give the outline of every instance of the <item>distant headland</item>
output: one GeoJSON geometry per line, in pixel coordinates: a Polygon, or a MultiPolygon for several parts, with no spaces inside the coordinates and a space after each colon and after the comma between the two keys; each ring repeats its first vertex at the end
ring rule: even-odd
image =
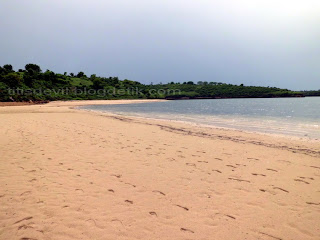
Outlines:
{"type": "Polygon", "coordinates": [[[200,80],[196,82],[191,81],[185,82],[172,82],[164,84],[143,84],[139,82],[126,79],[121,80],[117,77],[100,77],[93,74],[90,77],[81,71],[76,74],[64,72],[63,74],[53,72],[49,70],[43,71],[39,65],[30,63],[26,65],[24,69],[14,70],[11,64],[0,66],[0,102],[44,102],[56,100],[85,100],[108,99],[166,99],[170,100],[185,99],[208,99],[231,98],[263,98],[286,97],[320,96],[320,90],[316,91],[302,91],[298,92],[274,87],[267,87],[235,85],[218,82],[209,82],[200,80]]]}

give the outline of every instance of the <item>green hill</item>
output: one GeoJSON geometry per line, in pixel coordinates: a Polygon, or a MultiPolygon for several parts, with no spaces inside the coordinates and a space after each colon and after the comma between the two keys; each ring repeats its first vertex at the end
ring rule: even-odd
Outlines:
{"type": "Polygon", "coordinates": [[[11,65],[7,64],[0,68],[0,101],[40,101],[63,100],[107,99],[127,99],[150,98],[183,99],[220,98],[260,98],[283,97],[300,97],[305,95],[300,92],[294,92],[287,89],[283,89],[272,87],[266,87],[248,86],[227,84],[218,82],[204,82],[200,80],[196,83],[192,82],[175,83],[173,82],[166,84],[146,85],[135,81],[127,80],[119,80],[118,77],[99,77],[95,75],[87,76],[82,71],[77,74],[69,73],[59,74],[49,70],[43,71],[37,64],[27,64],[24,69],[19,69],[18,71],[14,71],[11,65]]]}

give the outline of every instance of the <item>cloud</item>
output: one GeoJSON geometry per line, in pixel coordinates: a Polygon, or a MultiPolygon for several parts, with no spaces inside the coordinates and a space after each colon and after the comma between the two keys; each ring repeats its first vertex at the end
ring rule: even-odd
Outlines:
{"type": "Polygon", "coordinates": [[[46,68],[61,72],[73,72],[84,71],[88,74],[95,73],[104,76],[112,75],[144,82],[195,81],[217,81],[237,84],[275,86],[296,89],[304,89],[319,88],[320,66],[320,33],[318,25],[320,21],[320,1],[256,0],[177,0],[173,1],[165,0],[119,0],[115,1],[95,0],[44,1],[36,0],[22,1],[12,0],[0,2],[0,25],[2,32],[0,43],[1,58],[0,64],[11,63],[17,68],[29,62],[35,62],[46,68]]]}

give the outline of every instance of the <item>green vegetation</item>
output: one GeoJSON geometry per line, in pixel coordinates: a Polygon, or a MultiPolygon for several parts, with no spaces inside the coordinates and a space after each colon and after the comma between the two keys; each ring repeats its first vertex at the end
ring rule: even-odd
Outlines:
{"type": "Polygon", "coordinates": [[[239,98],[280,97],[300,97],[305,95],[300,92],[294,92],[287,89],[281,89],[273,87],[260,87],[239,85],[234,85],[217,82],[208,82],[200,81],[196,83],[189,81],[190,82],[176,83],[172,82],[167,84],[146,85],[135,81],[127,80],[119,80],[118,77],[99,77],[94,74],[89,77],[82,71],[76,74],[64,72],[64,74],[55,73],[49,70],[43,71],[37,64],[27,64],[24,69],[20,69],[16,72],[11,65],[7,64],[0,68],[0,101],[40,101],[63,100],[112,99],[164,98],[169,99],[222,98],[239,98]]]}
{"type": "Polygon", "coordinates": [[[72,78],[69,78],[71,83],[71,85],[78,87],[84,86],[88,87],[93,85],[92,81],[91,81],[87,79],[74,77],[70,77],[72,78]]]}
{"type": "Polygon", "coordinates": [[[320,96],[320,88],[319,90],[311,91],[302,91],[302,93],[306,96],[320,96]]]}

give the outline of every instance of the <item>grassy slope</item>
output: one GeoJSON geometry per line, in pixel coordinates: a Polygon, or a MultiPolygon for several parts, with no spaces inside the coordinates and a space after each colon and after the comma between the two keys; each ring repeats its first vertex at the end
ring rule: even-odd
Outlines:
{"type": "Polygon", "coordinates": [[[72,77],[74,78],[70,78],[70,84],[76,87],[78,87],[82,86],[82,87],[86,86],[88,87],[93,85],[92,81],[80,78],[72,77]]]}

